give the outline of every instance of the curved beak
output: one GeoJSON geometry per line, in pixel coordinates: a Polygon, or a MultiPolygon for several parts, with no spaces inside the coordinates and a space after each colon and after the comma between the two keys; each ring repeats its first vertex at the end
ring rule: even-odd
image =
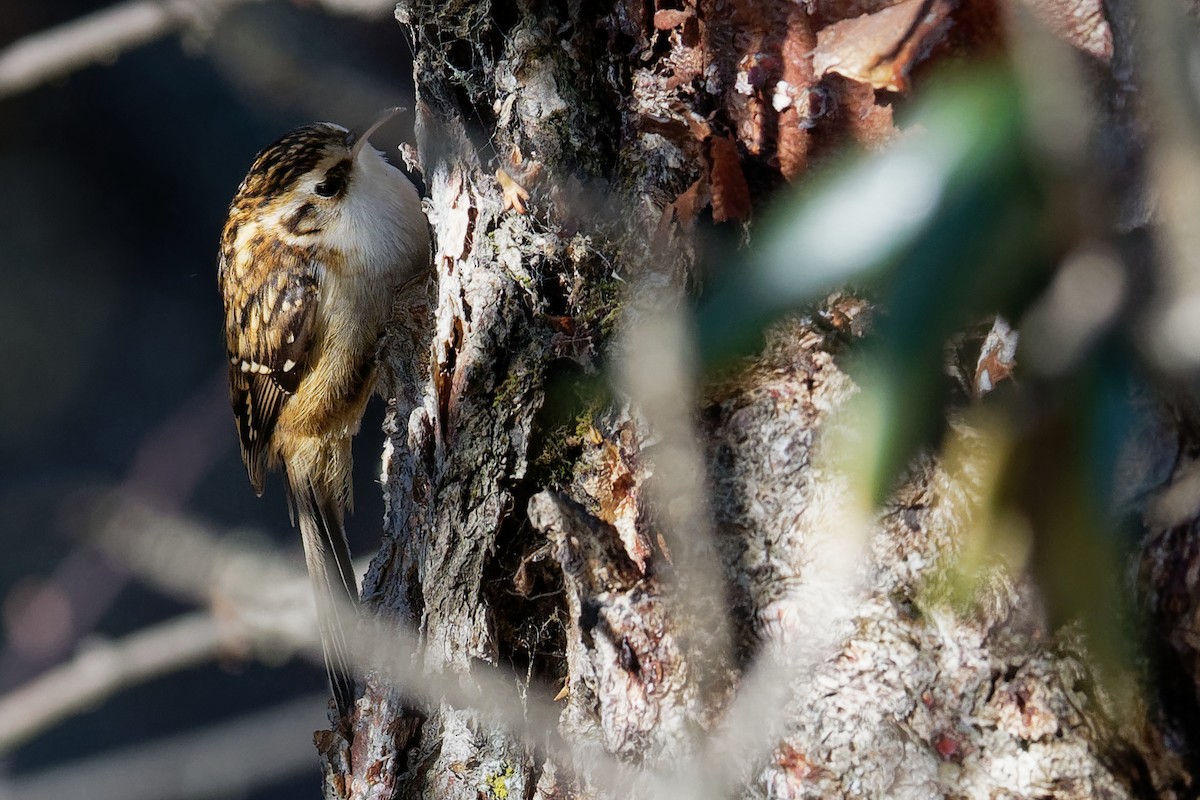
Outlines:
{"type": "Polygon", "coordinates": [[[350,156],[352,162],[355,161],[362,148],[368,141],[370,136],[378,129],[398,114],[406,110],[404,107],[393,107],[386,110],[368,127],[360,133],[352,133],[351,138],[351,149],[350,156]]]}

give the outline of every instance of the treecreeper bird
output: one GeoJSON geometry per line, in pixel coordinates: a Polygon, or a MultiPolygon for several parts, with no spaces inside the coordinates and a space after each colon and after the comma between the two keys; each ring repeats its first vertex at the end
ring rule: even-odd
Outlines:
{"type": "Polygon", "coordinates": [[[295,129],[260,151],[232,201],[220,244],[218,279],[223,302],[231,400],[244,461],[252,487],[261,497],[266,469],[283,466],[293,523],[298,523],[315,596],[326,667],[339,713],[345,717],[355,700],[345,633],[349,620],[339,619],[339,609],[358,602],[358,590],[344,529],[344,513],[351,503],[351,441],[375,384],[377,350],[398,287],[430,267],[428,226],[414,184],[366,141],[391,113],[359,135],[327,122],[295,129]]]}

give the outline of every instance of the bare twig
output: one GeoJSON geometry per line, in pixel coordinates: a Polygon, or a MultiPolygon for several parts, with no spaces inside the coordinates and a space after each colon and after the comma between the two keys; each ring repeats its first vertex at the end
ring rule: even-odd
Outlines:
{"type": "MultiPolygon", "coordinates": [[[[261,0],[130,0],[21,39],[0,52],[0,98],[21,93],[90,65],[112,62],[123,53],[180,31],[211,26],[233,7],[261,0]]],[[[327,12],[364,17],[380,17],[394,5],[390,0],[322,0],[320,4],[327,12]]]]}
{"type": "Polygon", "coordinates": [[[324,695],[313,695],[216,726],[129,749],[104,753],[14,781],[0,781],[0,799],[45,800],[52,798],[85,797],[93,800],[185,800],[246,795],[252,789],[304,772],[314,772],[312,747],[309,732],[323,724],[324,695]]]}
{"type": "Polygon", "coordinates": [[[203,598],[214,610],[186,614],[113,642],[98,642],[85,646],[76,657],[0,698],[0,751],[14,747],[69,715],[89,707],[123,689],[219,656],[223,652],[242,653],[249,650],[268,654],[276,662],[281,651],[313,646],[308,633],[315,623],[315,613],[306,578],[300,572],[256,585],[254,593],[216,591],[203,598]]]}
{"type": "MultiPolygon", "coordinates": [[[[859,611],[865,594],[858,568],[866,559],[870,538],[874,532],[874,522],[866,505],[854,503],[855,492],[849,491],[834,495],[842,501],[824,510],[832,524],[825,534],[812,537],[810,559],[821,579],[811,581],[783,600],[774,634],[743,676],[735,699],[726,710],[722,725],[693,757],[693,769],[684,771],[698,782],[694,796],[716,798],[730,796],[737,783],[749,779],[749,770],[756,768],[778,743],[789,720],[791,694],[809,683],[822,663],[836,654],[843,644],[848,624],[859,611]]],[[[847,479],[828,458],[817,458],[818,469],[826,469],[827,480],[847,479]]]]}
{"type": "Polygon", "coordinates": [[[712,590],[724,584],[713,539],[713,528],[705,485],[705,467],[699,438],[694,427],[695,385],[694,355],[682,310],[682,297],[676,292],[666,292],[659,302],[643,306],[635,324],[628,325],[625,335],[621,380],[658,440],[651,460],[655,463],[656,501],[663,511],[662,521],[675,552],[673,556],[680,577],[677,588],[681,595],[680,600],[697,614],[701,634],[695,638],[699,653],[713,666],[732,656],[729,630],[721,595],[712,590]]]}
{"type": "MultiPolygon", "coordinates": [[[[838,490],[814,497],[810,514],[827,522],[826,529],[809,531],[808,557],[819,580],[812,580],[779,602],[781,620],[770,628],[769,641],[744,673],[731,703],[725,708],[721,726],[698,744],[692,756],[671,780],[672,789],[661,797],[685,796],[703,798],[727,797],[776,746],[789,718],[789,700],[798,687],[804,687],[820,664],[836,653],[864,596],[857,570],[864,561],[875,523],[863,486],[863,476],[851,474],[837,458],[842,449],[836,441],[814,451],[813,471],[838,490]]],[[[730,642],[723,605],[712,604],[713,587],[724,585],[714,547],[699,439],[691,423],[695,375],[691,370],[684,322],[679,311],[660,307],[640,321],[637,340],[626,344],[625,376],[627,386],[661,440],[654,450],[655,473],[662,473],[659,502],[674,532],[691,546],[674,554],[683,602],[695,611],[705,634],[713,635],[705,655],[710,659],[729,655],[730,642]]]]}
{"type": "MultiPolygon", "coordinates": [[[[319,650],[310,638],[315,624],[315,610],[306,576],[299,570],[282,570],[268,555],[248,552],[214,541],[202,547],[186,537],[174,539],[185,568],[173,572],[157,566],[152,580],[172,592],[212,607],[207,611],[190,613],[138,632],[118,641],[86,644],[74,658],[0,698],[0,752],[12,748],[73,713],[89,707],[119,691],[163,675],[215,658],[224,653],[262,655],[272,663],[300,648],[308,648],[311,659],[319,661],[319,650]],[[189,573],[187,554],[200,557],[190,565],[199,568],[210,583],[207,589],[199,582],[181,587],[181,578],[189,573]],[[248,578],[251,570],[259,579],[248,578]]],[[[151,553],[164,556],[170,547],[151,547],[151,553]]],[[[366,563],[356,564],[360,574],[366,563]]]]}
{"type": "Polygon", "coordinates": [[[42,32],[25,37],[0,52],[0,98],[19,93],[92,64],[110,62],[122,53],[195,24],[204,16],[209,18],[244,0],[130,0],[42,32]]]}
{"type": "MultiPolygon", "coordinates": [[[[54,637],[42,639],[40,648],[24,645],[20,632],[35,631],[44,634],[44,604],[31,602],[8,608],[10,636],[0,649],[0,691],[7,692],[65,658],[78,647],[80,640],[92,631],[129,580],[128,571],[112,560],[97,558],[94,548],[82,545],[73,549],[41,583],[43,590],[58,593],[67,600],[69,611],[54,637]]],[[[170,508],[182,508],[201,479],[232,442],[220,435],[228,431],[227,378],[223,369],[203,384],[170,415],[143,437],[130,468],[123,481],[123,490],[170,508]],[[180,452],[188,453],[188,459],[179,459],[180,452]]]]}
{"type": "Polygon", "coordinates": [[[123,688],[206,660],[215,652],[221,638],[219,626],[209,613],[195,612],[138,632],[117,643],[98,643],[86,648],[71,661],[48,672],[0,700],[0,750],[10,749],[74,712],[93,705],[99,700],[123,688]]]}

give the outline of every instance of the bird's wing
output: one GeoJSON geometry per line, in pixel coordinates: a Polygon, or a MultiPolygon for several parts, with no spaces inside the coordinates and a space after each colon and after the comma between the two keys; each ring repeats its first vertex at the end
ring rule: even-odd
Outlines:
{"type": "Polygon", "coordinates": [[[227,293],[226,324],[228,365],[232,408],[236,419],[243,458],[252,487],[261,495],[269,453],[268,446],[281,410],[291,395],[295,393],[309,366],[317,308],[320,298],[319,283],[311,270],[282,269],[270,272],[253,290],[243,293],[240,303],[228,301],[238,293],[227,293]]]}

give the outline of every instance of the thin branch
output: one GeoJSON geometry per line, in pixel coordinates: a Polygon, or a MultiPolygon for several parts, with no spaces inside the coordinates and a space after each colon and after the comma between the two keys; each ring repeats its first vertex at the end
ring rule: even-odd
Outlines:
{"type": "Polygon", "coordinates": [[[86,797],[90,800],[185,800],[246,795],[253,789],[302,773],[315,773],[310,731],[323,726],[324,695],[311,695],[289,703],[202,730],[127,749],[107,752],[16,780],[0,781],[0,797],[33,800],[86,797]]]}
{"type": "Polygon", "coordinates": [[[92,64],[110,62],[123,53],[195,24],[202,18],[210,19],[230,6],[248,0],[129,0],[45,31],[27,36],[0,52],[0,97],[14,95],[92,64]]]}
{"type": "MultiPolygon", "coordinates": [[[[320,656],[311,635],[315,625],[315,610],[307,577],[298,569],[252,583],[253,591],[240,590],[228,576],[202,593],[188,593],[188,598],[211,606],[210,610],[189,613],[115,641],[85,645],[73,659],[50,670],[0,698],[0,752],[11,749],[72,714],[91,707],[119,691],[229,653],[263,656],[270,663],[301,648],[308,648],[310,658],[319,663],[320,656]]],[[[232,572],[240,583],[247,573],[241,568],[232,572]]],[[[360,573],[366,567],[365,561],[355,564],[360,573]]],[[[228,547],[218,545],[223,553],[228,547]]]]}
{"type": "Polygon", "coordinates": [[[698,659],[712,669],[732,661],[731,635],[719,593],[712,590],[723,583],[706,489],[702,444],[693,423],[697,380],[694,354],[682,308],[682,294],[667,289],[655,300],[629,309],[630,316],[637,315],[623,332],[620,379],[658,441],[650,458],[654,465],[655,480],[651,485],[656,503],[661,510],[661,524],[672,547],[674,567],[681,577],[676,586],[681,604],[696,614],[696,632],[691,643],[698,659]]]}
{"type": "Polygon", "coordinates": [[[94,705],[99,701],[122,689],[207,660],[216,652],[222,638],[219,626],[210,613],[194,612],[138,632],[118,642],[93,644],[70,661],[49,671],[0,699],[0,751],[14,747],[71,714],[94,705]]]}
{"type": "MultiPolygon", "coordinates": [[[[210,28],[231,8],[262,0],[129,0],[44,31],[29,35],[0,51],[0,98],[18,94],[91,65],[110,63],[126,52],[187,29],[210,28]]],[[[391,0],[321,0],[320,4],[327,12],[369,18],[380,17],[395,4],[391,0]]]]}
{"type": "MultiPolygon", "coordinates": [[[[221,435],[228,431],[228,393],[226,372],[221,369],[142,438],[122,485],[130,494],[152,499],[161,506],[183,508],[198,483],[231,443],[221,435]],[[188,452],[188,459],[179,459],[180,452],[188,452]]],[[[12,604],[16,607],[8,609],[10,636],[0,649],[0,691],[8,692],[69,656],[95,627],[130,578],[128,571],[111,559],[97,559],[94,548],[84,545],[74,548],[41,583],[47,590],[62,593],[71,609],[59,634],[50,645],[37,648],[25,646],[15,631],[37,630],[44,625],[38,603],[12,604]]]]}
{"type": "Polygon", "coordinates": [[[308,633],[315,624],[315,611],[306,577],[298,572],[283,579],[264,582],[253,594],[212,592],[202,600],[212,603],[213,609],[186,614],[135,633],[119,641],[97,643],[84,647],[74,658],[0,698],[0,752],[18,745],[64,718],[89,707],[122,690],[214,658],[223,653],[255,652],[270,656],[269,661],[278,661],[280,654],[301,647],[312,647],[314,660],[318,655],[308,633]]]}

